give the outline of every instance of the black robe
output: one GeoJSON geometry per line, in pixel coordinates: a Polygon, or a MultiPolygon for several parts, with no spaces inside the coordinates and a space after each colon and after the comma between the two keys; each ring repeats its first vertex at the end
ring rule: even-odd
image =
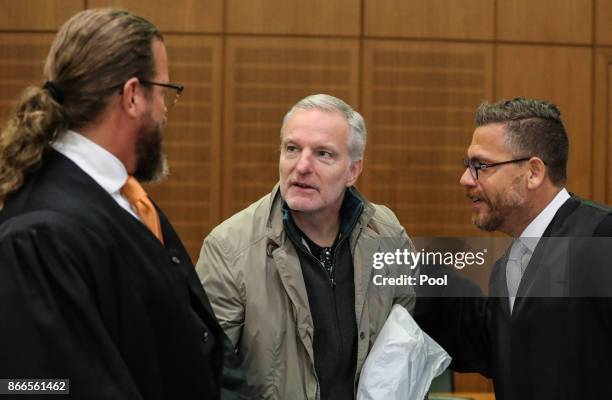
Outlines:
{"type": "Polygon", "coordinates": [[[9,197],[0,216],[0,378],[69,378],[72,398],[99,399],[219,399],[221,373],[223,362],[223,335],[189,257],[176,233],[163,213],[158,209],[165,245],[161,244],[143,224],[118,205],[98,184],[67,158],[54,150],[48,150],[40,168],[30,174],[19,191],[9,197]]]}
{"type": "Polygon", "coordinates": [[[489,297],[479,296],[479,290],[472,284],[449,273],[449,284],[437,298],[425,297],[417,299],[415,319],[421,327],[444,347],[453,358],[451,368],[460,372],[478,372],[493,379],[496,398],[502,400],[612,399],[612,243],[609,238],[593,238],[593,236],[612,236],[612,216],[609,209],[601,208],[572,197],[559,209],[537,246],[526,269],[518,290],[513,312],[509,309],[505,270],[507,255],[498,261],[492,270],[489,297]]]}

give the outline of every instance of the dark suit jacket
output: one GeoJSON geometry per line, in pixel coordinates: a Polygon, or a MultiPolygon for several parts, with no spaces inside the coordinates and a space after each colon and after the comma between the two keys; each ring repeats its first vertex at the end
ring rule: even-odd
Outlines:
{"type": "Polygon", "coordinates": [[[414,317],[424,330],[445,347],[454,359],[451,368],[463,372],[479,372],[493,380],[497,400],[612,398],[612,243],[606,238],[596,239],[592,236],[612,236],[612,217],[609,210],[572,197],[559,209],[536,248],[520,284],[512,315],[509,309],[505,276],[506,256],[498,261],[491,274],[489,297],[478,297],[478,290],[455,276],[446,290],[454,290],[458,298],[418,299],[414,317]]]}
{"type": "Polygon", "coordinates": [[[9,198],[0,216],[0,378],[69,378],[72,398],[95,399],[217,399],[220,393],[220,377],[223,361],[223,334],[214,317],[211,307],[182,243],[163,213],[158,208],[165,244],[161,244],[144,225],[119,206],[102,188],[71,161],[56,151],[49,150],[40,169],[30,174],[21,189],[9,198]]]}

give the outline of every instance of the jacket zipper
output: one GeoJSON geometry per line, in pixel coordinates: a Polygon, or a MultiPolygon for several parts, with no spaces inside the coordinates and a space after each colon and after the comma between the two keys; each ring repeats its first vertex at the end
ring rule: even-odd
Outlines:
{"type": "MultiPolygon", "coordinates": [[[[318,264],[320,265],[322,269],[329,278],[330,285],[334,290],[336,286],[334,271],[336,260],[336,251],[334,251],[333,258],[333,262],[329,272],[327,270],[321,261],[316,258],[311,252],[306,249],[304,253],[318,264]]],[[[339,247],[348,236],[345,236],[340,238],[340,239],[336,245],[335,249],[339,248],[339,247]]]]}

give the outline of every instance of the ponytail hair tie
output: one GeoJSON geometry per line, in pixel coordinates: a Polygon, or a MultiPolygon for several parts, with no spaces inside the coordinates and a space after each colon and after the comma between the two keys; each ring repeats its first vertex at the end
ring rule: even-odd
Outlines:
{"type": "Polygon", "coordinates": [[[43,84],[43,89],[46,90],[49,94],[57,103],[62,104],[64,100],[64,94],[61,88],[58,86],[52,81],[46,81],[44,85],[43,84]]]}

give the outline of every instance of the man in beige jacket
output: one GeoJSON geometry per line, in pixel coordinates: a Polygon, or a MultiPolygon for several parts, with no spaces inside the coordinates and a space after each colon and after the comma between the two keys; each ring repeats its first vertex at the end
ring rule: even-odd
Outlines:
{"type": "Polygon", "coordinates": [[[353,186],[362,170],[367,130],[363,118],[342,100],[328,95],[313,95],[299,101],[285,116],[281,130],[281,148],[279,164],[280,181],[269,194],[216,227],[204,241],[197,268],[219,322],[235,346],[255,398],[276,399],[354,399],[360,371],[368,354],[394,303],[399,303],[411,311],[414,305],[413,289],[407,286],[381,286],[372,282],[374,274],[393,275],[404,271],[394,268],[373,269],[374,253],[411,248],[410,240],[394,214],[386,207],[369,203],[353,186]]]}

